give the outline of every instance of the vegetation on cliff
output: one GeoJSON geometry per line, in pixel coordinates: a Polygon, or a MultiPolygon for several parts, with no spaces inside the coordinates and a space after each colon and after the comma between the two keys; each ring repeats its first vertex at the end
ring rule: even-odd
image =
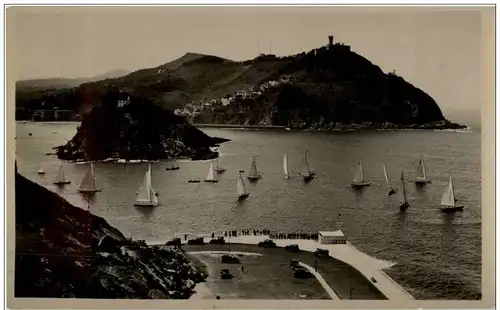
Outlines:
{"type": "Polygon", "coordinates": [[[154,159],[188,157],[195,159],[202,159],[215,158],[219,155],[210,148],[228,140],[226,139],[210,137],[188,123],[182,118],[144,98],[130,97],[118,91],[109,91],[102,99],[101,105],[94,107],[89,113],[85,115],[74,137],[66,144],[56,148],[56,154],[60,159],[75,160],[79,159],[88,160],[101,160],[113,157],[127,159],[154,159]],[[117,105],[119,100],[125,98],[130,98],[130,102],[122,106],[117,105]]]}
{"type": "Polygon", "coordinates": [[[207,276],[195,267],[178,247],[150,247],[143,243],[126,239],[121,232],[108,224],[104,219],[72,205],[54,193],[28,180],[16,172],[16,246],[15,269],[15,297],[84,298],[99,298],[144,299],[151,298],[180,299],[189,298],[194,292],[195,284],[204,281],[207,276]]]}

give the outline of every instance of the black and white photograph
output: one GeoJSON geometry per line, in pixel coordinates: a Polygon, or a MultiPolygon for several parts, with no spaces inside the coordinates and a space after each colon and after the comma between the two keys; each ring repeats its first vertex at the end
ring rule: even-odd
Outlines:
{"type": "Polygon", "coordinates": [[[493,61],[495,6],[399,6],[240,6],[227,4],[210,6],[12,6],[5,9],[7,78],[12,81],[12,128],[7,130],[11,142],[12,204],[8,209],[9,267],[5,276],[11,277],[10,309],[23,300],[69,300],[78,306],[78,299],[123,301],[120,307],[163,300],[157,308],[168,308],[168,300],[195,302],[210,308],[220,302],[243,302],[243,307],[257,307],[257,301],[282,301],[307,307],[308,302],[321,302],[323,308],[356,305],[367,309],[376,304],[406,306],[439,308],[458,300],[471,308],[494,307],[494,177],[485,174],[494,172],[494,97],[487,61],[493,61]]]}

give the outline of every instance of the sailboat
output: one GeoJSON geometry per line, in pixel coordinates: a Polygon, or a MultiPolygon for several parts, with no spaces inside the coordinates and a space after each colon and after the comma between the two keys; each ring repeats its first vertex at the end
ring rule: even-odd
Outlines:
{"type": "Polygon", "coordinates": [[[257,180],[261,178],[260,173],[259,175],[257,169],[256,165],[255,156],[254,158],[253,156],[252,161],[249,174],[247,178],[251,181],[253,181],[257,180]]]}
{"type": "Polygon", "coordinates": [[[217,158],[215,168],[215,172],[220,173],[222,173],[226,171],[226,169],[225,168],[221,168],[219,165],[219,161],[217,158]]]}
{"type": "Polygon", "coordinates": [[[371,185],[369,184],[371,183],[364,180],[364,176],[363,169],[361,161],[359,161],[358,164],[358,168],[355,173],[351,186],[355,188],[359,188],[367,186],[371,185]]]}
{"type": "Polygon", "coordinates": [[[308,160],[308,151],[306,150],[305,156],[305,160],[306,160],[309,171],[309,174],[313,176],[317,173],[312,168],[308,160]]]}
{"type": "Polygon", "coordinates": [[[418,164],[417,171],[417,176],[415,180],[415,183],[418,184],[423,184],[430,183],[430,182],[427,178],[424,160],[423,157],[421,157],[418,164]]]}
{"type": "Polygon", "coordinates": [[[301,174],[305,182],[308,182],[314,178],[313,174],[311,172],[310,167],[307,156],[308,155],[308,151],[306,150],[304,158],[303,170],[301,174]]]}
{"type": "Polygon", "coordinates": [[[39,167],[41,168],[36,172],[41,175],[45,174],[45,171],[43,167],[39,167]]]}
{"type": "Polygon", "coordinates": [[[238,199],[241,200],[242,200],[248,197],[249,195],[249,194],[246,190],[243,179],[242,174],[243,171],[239,171],[238,181],[237,186],[237,191],[238,199]]]}
{"type": "Polygon", "coordinates": [[[213,163],[210,163],[209,172],[208,170],[207,178],[203,181],[205,182],[216,183],[219,181],[215,178],[214,169],[213,163]]]}
{"type": "Polygon", "coordinates": [[[284,155],[283,166],[284,172],[286,179],[290,179],[290,176],[288,170],[288,165],[287,154],[284,155]]]}
{"type": "Polygon", "coordinates": [[[59,170],[59,171],[54,182],[53,183],[57,185],[71,184],[70,183],[72,182],[67,180],[66,179],[65,177],[63,165],[61,163],[59,170]]]}
{"type": "Polygon", "coordinates": [[[80,186],[78,190],[79,192],[92,193],[98,192],[102,190],[101,188],[96,188],[95,176],[94,173],[93,164],[91,161],[90,166],[81,182],[80,186]]]}
{"type": "Polygon", "coordinates": [[[458,211],[463,211],[464,206],[458,206],[456,205],[456,201],[454,193],[454,189],[452,177],[450,172],[447,188],[446,188],[441,200],[441,211],[447,213],[458,211]]]}
{"type": "Polygon", "coordinates": [[[153,188],[151,184],[151,165],[150,163],[146,172],[142,183],[137,194],[136,202],[135,202],[134,206],[149,207],[155,207],[159,205],[157,195],[153,188]]]}
{"type": "Polygon", "coordinates": [[[386,182],[389,189],[388,195],[392,195],[392,194],[396,193],[395,189],[391,187],[387,174],[386,167],[384,163],[383,165],[383,169],[386,182]]]}
{"type": "Polygon", "coordinates": [[[405,184],[404,175],[403,171],[401,171],[401,185],[400,183],[401,188],[400,193],[401,191],[401,198],[400,211],[406,211],[406,210],[409,206],[409,204],[407,200],[407,197],[405,184]]]}

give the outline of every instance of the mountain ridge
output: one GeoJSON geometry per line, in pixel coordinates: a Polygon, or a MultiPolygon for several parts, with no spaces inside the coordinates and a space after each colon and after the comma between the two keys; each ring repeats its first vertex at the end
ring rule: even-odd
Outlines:
{"type": "Polygon", "coordinates": [[[172,61],[156,67],[138,70],[121,77],[83,84],[53,98],[54,105],[60,106],[72,101],[73,109],[82,105],[100,105],[99,99],[109,90],[120,90],[134,96],[147,98],[169,110],[182,109],[188,104],[199,105],[203,102],[215,101],[215,106],[187,118],[192,122],[238,124],[293,125],[297,127],[327,127],[337,123],[392,123],[404,126],[416,125],[422,126],[428,123],[441,123],[440,127],[458,126],[446,120],[434,99],[426,93],[393,73],[386,73],[366,58],[352,51],[350,46],[340,43],[330,44],[310,51],[283,57],[262,54],[256,58],[244,61],[235,61],[211,55],[188,53],[172,61]],[[266,83],[285,80],[289,82],[261,89],[266,83]],[[251,92],[250,99],[239,95],[257,87],[261,90],[251,92]],[[223,98],[231,98],[232,103],[226,107],[220,104],[223,98]]]}

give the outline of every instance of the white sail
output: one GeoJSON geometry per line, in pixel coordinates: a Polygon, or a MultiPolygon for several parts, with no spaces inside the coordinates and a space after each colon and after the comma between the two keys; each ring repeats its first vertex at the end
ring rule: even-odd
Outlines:
{"type": "Polygon", "coordinates": [[[356,169],[353,180],[355,182],[361,183],[364,182],[363,168],[362,167],[361,161],[359,161],[358,164],[358,169],[356,169]]]}
{"type": "Polygon", "coordinates": [[[64,171],[63,165],[61,163],[59,170],[59,171],[54,182],[55,183],[65,183],[66,181],[64,171]]]}
{"type": "Polygon", "coordinates": [[[307,164],[307,168],[309,172],[309,174],[314,174],[313,171],[313,170],[308,160],[308,151],[306,151],[305,154],[305,161],[307,164]]]}
{"type": "Polygon", "coordinates": [[[401,172],[401,181],[400,185],[401,191],[400,189],[401,197],[401,202],[403,203],[407,203],[407,197],[405,183],[404,178],[404,174],[402,170],[401,172]]]}
{"type": "Polygon", "coordinates": [[[418,179],[425,180],[426,178],[426,174],[424,162],[423,158],[420,158],[419,163],[417,169],[417,177],[418,179]]]}
{"type": "Polygon", "coordinates": [[[383,169],[386,182],[389,188],[390,188],[390,183],[387,175],[386,168],[385,164],[383,164],[383,169]]]}
{"type": "Polygon", "coordinates": [[[210,163],[210,165],[206,180],[209,181],[214,181],[215,179],[214,168],[213,163],[210,163]]]}
{"type": "Polygon", "coordinates": [[[441,205],[444,206],[455,207],[455,201],[454,192],[453,183],[451,175],[449,177],[449,181],[444,193],[441,201],[441,205]]]}
{"type": "Polygon", "coordinates": [[[246,195],[247,194],[243,179],[240,172],[238,179],[237,186],[237,192],[238,196],[246,195]]]}
{"type": "Polygon", "coordinates": [[[80,185],[79,190],[82,191],[96,191],[97,189],[95,183],[95,178],[93,170],[93,163],[90,163],[89,169],[87,170],[85,175],[80,185]]]}
{"type": "Polygon", "coordinates": [[[249,176],[250,177],[258,177],[258,173],[256,165],[255,157],[253,157],[250,169],[249,176]]]}
{"type": "Polygon", "coordinates": [[[289,178],[288,166],[287,155],[286,153],[284,156],[283,165],[284,173],[287,179],[288,178],[289,178]]]}
{"type": "Polygon", "coordinates": [[[154,206],[158,204],[158,199],[154,190],[151,184],[151,165],[149,165],[148,169],[146,172],[142,183],[137,194],[137,196],[136,203],[140,205],[152,205],[154,206]]]}
{"type": "Polygon", "coordinates": [[[308,152],[306,150],[304,158],[304,164],[302,174],[303,177],[310,177],[311,173],[310,172],[310,168],[307,156],[308,152]]]}

